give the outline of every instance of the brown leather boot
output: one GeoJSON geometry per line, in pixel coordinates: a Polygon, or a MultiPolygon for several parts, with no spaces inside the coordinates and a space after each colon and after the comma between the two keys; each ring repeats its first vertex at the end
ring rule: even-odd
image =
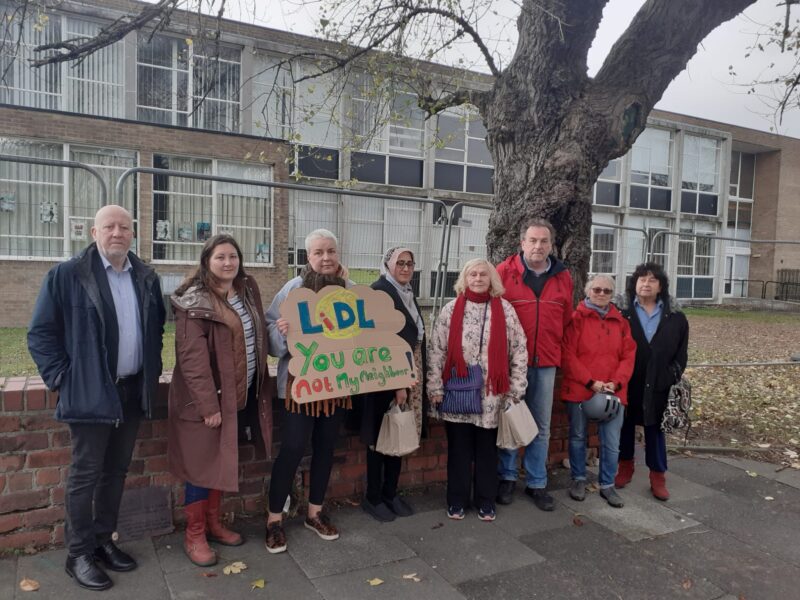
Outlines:
{"type": "Polygon", "coordinates": [[[665,472],[658,472],[650,471],[650,477],[651,491],[654,497],[659,500],[664,501],[669,499],[670,495],[666,487],[665,476],[665,472]]]}
{"type": "Polygon", "coordinates": [[[634,459],[628,460],[623,459],[618,462],[618,472],[615,478],[614,483],[616,488],[619,489],[623,488],[631,482],[634,472],[634,459]]]}
{"type": "Polygon", "coordinates": [[[185,533],[184,548],[186,554],[195,565],[203,567],[215,565],[217,561],[216,553],[209,547],[206,537],[206,517],[208,504],[208,500],[204,500],[194,502],[185,506],[185,513],[187,517],[187,524],[185,533]]]}
{"type": "Polygon", "coordinates": [[[241,535],[226,528],[221,523],[221,508],[222,492],[219,490],[209,490],[207,517],[207,537],[209,541],[218,543],[227,546],[241,546],[245,541],[241,535]]]}

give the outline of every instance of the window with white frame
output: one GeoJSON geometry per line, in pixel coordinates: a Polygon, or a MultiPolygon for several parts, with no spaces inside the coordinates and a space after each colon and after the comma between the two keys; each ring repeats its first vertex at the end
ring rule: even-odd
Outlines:
{"type": "MultiPolygon", "coordinates": [[[[90,230],[93,224],[95,214],[101,206],[100,184],[95,176],[83,169],[70,169],[69,202],[69,232],[70,254],[76,254],[91,241],[90,230]]],[[[69,145],[69,159],[90,166],[100,173],[107,187],[110,202],[121,174],[126,170],[137,165],[136,151],[122,150],[69,145]]],[[[138,232],[138,209],[136,201],[136,176],[126,178],[121,203],[134,216],[134,231],[138,232]]],[[[132,250],[136,252],[138,234],[134,240],[132,250]]]]}
{"type": "Polygon", "coordinates": [[[252,81],[253,89],[253,99],[251,107],[253,118],[253,132],[258,135],[286,140],[291,138],[292,130],[293,83],[291,69],[286,65],[281,64],[279,59],[260,51],[254,58],[254,72],[252,81]]]}
{"type": "Polygon", "coordinates": [[[331,75],[320,75],[306,79],[302,78],[317,74],[312,65],[301,65],[293,67],[296,79],[304,79],[294,85],[292,113],[293,138],[297,139],[300,143],[312,147],[339,148],[341,143],[340,122],[337,109],[341,95],[341,83],[331,75]]]}
{"type": "Polygon", "coordinates": [[[729,196],[727,219],[727,236],[740,238],[746,240],[750,238],[752,218],[754,191],[754,179],[756,155],[737,151],[733,151],[731,157],[731,166],[729,196]]]}
{"type": "MultiPolygon", "coordinates": [[[[273,264],[273,195],[268,187],[248,184],[227,183],[160,175],[153,175],[153,260],[169,262],[195,262],[205,241],[216,233],[229,233],[238,240],[246,265],[273,264]]],[[[259,181],[272,181],[272,169],[265,166],[186,157],[154,155],[154,167],[208,175],[219,175],[259,181]]]]}
{"type": "Polygon", "coordinates": [[[137,110],[139,119],[149,122],[188,127],[191,115],[191,127],[221,131],[239,132],[240,50],[208,42],[196,45],[189,40],[140,32],[137,49],[137,110]]]}
{"type": "Polygon", "coordinates": [[[36,67],[31,66],[30,61],[47,56],[50,51],[42,53],[34,52],[35,47],[72,39],[95,37],[104,26],[97,22],[57,14],[29,13],[21,23],[22,15],[8,13],[11,17],[5,21],[6,34],[0,54],[0,67],[4,80],[0,88],[0,103],[93,115],[115,117],[124,117],[124,42],[120,41],[98,50],[77,63],[67,62],[36,67]]]}
{"type": "Polygon", "coordinates": [[[664,211],[670,211],[672,207],[671,189],[672,175],[672,153],[673,137],[671,131],[653,128],[647,128],[639,136],[631,150],[630,198],[629,203],[630,207],[664,211]]]}
{"type": "MultiPolygon", "coordinates": [[[[68,257],[78,252],[92,241],[90,232],[94,216],[102,202],[100,186],[95,176],[84,170],[5,161],[0,161],[0,256],[9,258],[14,257],[59,259],[68,257]]],[[[95,168],[103,179],[109,194],[113,194],[114,186],[123,170],[137,165],[136,153],[132,151],[104,148],[93,148],[49,143],[13,138],[0,138],[0,153],[37,158],[78,161],[95,168]]],[[[135,179],[130,179],[124,189],[123,205],[136,215],[135,179]]]]}
{"type": "Polygon", "coordinates": [[[720,140],[688,134],[684,136],[681,175],[681,212],[691,214],[711,215],[716,216],[718,212],[720,157],[720,140]]]}
{"type": "Polygon", "coordinates": [[[493,194],[493,162],[486,141],[486,130],[478,113],[470,110],[466,115],[461,111],[452,110],[440,113],[437,117],[437,132],[435,156],[434,188],[444,190],[461,191],[486,194],[493,194]]]}
{"type": "Polygon", "coordinates": [[[351,154],[351,178],[365,182],[422,188],[424,171],[425,113],[419,108],[416,95],[404,91],[377,89],[366,75],[358,78],[353,88],[351,99],[352,138],[354,150],[351,154]]]}
{"type": "Polygon", "coordinates": [[[678,247],[676,297],[681,298],[712,299],[714,292],[714,265],[715,241],[709,237],[715,234],[715,228],[712,223],[697,223],[681,224],[681,232],[700,234],[692,236],[679,236],[678,247]]]}
{"type": "Polygon", "coordinates": [[[593,204],[608,206],[620,206],[620,201],[622,158],[612,159],[598,177],[598,179],[593,188],[593,204]]]}
{"type": "Polygon", "coordinates": [[[595,274],[607,274],[614,275],[616,270],[616,262],[617,230],[610,227],[604,227],[600,225],[592,225],[591,256],[591,264],[590,273],[595,274]]]}

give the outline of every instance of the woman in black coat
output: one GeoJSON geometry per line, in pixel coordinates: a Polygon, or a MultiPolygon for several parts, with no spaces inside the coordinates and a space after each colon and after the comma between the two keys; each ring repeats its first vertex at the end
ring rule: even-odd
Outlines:
{"type": "Polygon", "coordinates": [[[667,466],[666,444],[661,425],[670,387],[680,379],[687,364],[689,326],[685,315],[672,306],[668,288],[668,279],[662,267],[655,263],[645,263],[636,267],[626,289],[627,308],[621,312],[629,321],[637,349],[633,374],[629,384],[628,404],[621,434],[619,467],[615,482],[617,488],[625,487],[631,481],[634,470],[635,425],[644,426],[646,464],[650,470],[651,491],[658,500],[667,500],[669,496],[665,481],[667,466]]]}
{"type": "Polygon", "coordinates": [[[392,521],[398,516],[411,516],[414,509],[398,495],[397,491],[401,467],[401,458],[378,453],[375,448],[383,416],[394,400],[399,406],[408,404],[415,414],[418,436],[422,433],[423,405],[425,359],[424,322],[410,283],[413,276],[415,264],[413,252],[409,248],[395,247],[388,250],[383,257],[380,278],[370,287],[386,292],[393,299],[395,308],[405,315],[405,325],[398,334],[412,347],[418,384],[411,388],[377,392],[365,395],[362,399],[361,440],[367,445],[367,491],[361,507],[378,521],[392,521]]]}

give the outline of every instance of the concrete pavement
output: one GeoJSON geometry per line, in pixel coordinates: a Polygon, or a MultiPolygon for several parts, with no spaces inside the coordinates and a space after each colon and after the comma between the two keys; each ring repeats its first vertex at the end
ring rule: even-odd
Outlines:
{"type": "Polygon", "coordinates": [[[121,544],[141,563],[135,572],[111,575],[116,585],[108,592],[94,593],[79,589],[64,573],[65,549],[53,550],[30,556],[9,557],[0,561],[0,597],[6,600],[29,598],[67,600],[90,597],[147,600],[245,599],[387,599],[398,600],[594,598],[788,599],[800,597],[800,471],[776,471],[775,465],[715,457],[672,457],[667,481],[673,498],[662,504],[649,495],[646,467],[639,464],[632,484],[620,492],[627,506],[613,510],[597,493],[588,493],[585,502],[575,502],[567,496],[568,471],[557,468],[550,483],[558,504],[554,513],[541,513],[519,489],[512,506],[499,507],[495,523],[480,522],[474,510],[461,522],[446,519],[442,488],[408,497],[418,511],[415,516],[380,525],[353,506],[332,510],[332,518],[343,534],[337,542],[324,542],[303,527],[300,518],[287,522],[288,553],[270,556],[263,547],[263,525],[259,519],[236,522],[249,540],[239,548],[220,548],[220,564],[204,570],[192,566],[181,552],[181,533],[121,544]],[[19,591],[18,582],[24,577],[36,579],[42,587],[35,594],[19,591]],[[223,575],[222,567],[234,561],[246,562],[248,569],[239,574],[223,575]],[[264,589],[253,588],[252,581],[264,579],[264,589]],[[373,587],[368,581],[377,578],[384,582],[373,587]]]}

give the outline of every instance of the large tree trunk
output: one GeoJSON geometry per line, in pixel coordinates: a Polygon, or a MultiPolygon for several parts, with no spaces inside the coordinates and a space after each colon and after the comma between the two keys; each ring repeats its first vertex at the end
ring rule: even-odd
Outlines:
{"type": "Polygon", "coordinates": [[[519,250],[520,226],[532,217],[550,219],[556,230],[555,253],[567,263],[574,278],[577,297],[581,296],[590,258],[591,198],[593,182],[609,161],[627,152],[646,125],[647,116],[674,77],[683,69],[702,39],[719,24],[733,17],[755,0],[721,0],[709,3],[690,0],[648,0],[613,48],[595,79],[588,78],[586,58],[608,0],[524,0],[518,22],[519,42],[513,61],[497,78],[492,91],[476,99],[487,128],[487,141],[495,163],[495,198],[487,239],[490,258],[496,263],[519,250]]]}

